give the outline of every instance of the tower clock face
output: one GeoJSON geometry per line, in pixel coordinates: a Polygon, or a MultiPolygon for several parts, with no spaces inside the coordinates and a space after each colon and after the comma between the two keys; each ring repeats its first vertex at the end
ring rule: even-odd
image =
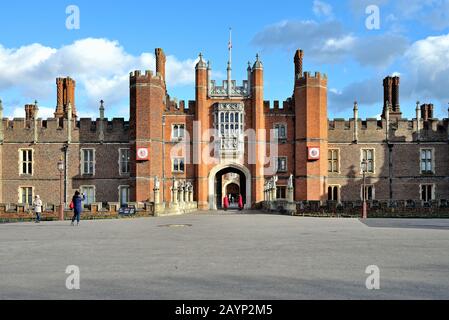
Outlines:
{"type": "Polygon", "coordinates": [[[319,160],[320,158],[320,148],[318,147],[309,147],[308,150],[308,158],[310,161],[319,160]]]}
{"type": "Polygon", "coordinates": [[[137,151],[137,160],[139,161],[143,161],[148,160],[149,156],[149,152],[147,148],[138,148],[137,151]]]}

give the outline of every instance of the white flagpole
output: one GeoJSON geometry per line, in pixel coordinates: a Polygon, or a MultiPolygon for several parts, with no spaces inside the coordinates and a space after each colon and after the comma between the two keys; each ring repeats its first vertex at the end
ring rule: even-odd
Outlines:
{"type": "Polygon", "coordinates": [[[227,71],[228,91],[228,95],[230,98],[232,91],[232,81],[231,77],[232,67],[232,28],[230,28],[229,31],[230,32],[228,48],[229,52],[229,58],[227,71]]]}

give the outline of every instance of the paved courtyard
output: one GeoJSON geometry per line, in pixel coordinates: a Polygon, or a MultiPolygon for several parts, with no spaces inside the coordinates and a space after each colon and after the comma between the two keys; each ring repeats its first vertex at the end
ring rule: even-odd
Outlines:
{"type": "Polygon", "coordinates": [[[71,227],[69,223],[51,222],[38,225],[31,223],[0,225],[0,299],[313,299],[449,299],[449,220],[369,220],[366,224],[356,219],[320,219],[258,214],[254,212],[229,214],[207,213],[174,217],[97,221],[83,221],[81,227],[71,227]],[[66,287],[66,268],[69,264],[80,267],[80,290],[69,291],[66,287]],[[380,290],[371,291],[366,289],[365,282],[368,276],[365,271],[370,264],[380,267],[380,290]]]}

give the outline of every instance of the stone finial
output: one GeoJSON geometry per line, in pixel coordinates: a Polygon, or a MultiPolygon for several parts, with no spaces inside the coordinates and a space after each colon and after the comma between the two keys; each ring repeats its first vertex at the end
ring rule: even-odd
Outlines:
{"type": "Polygon", "coordinates": [[[263,65],[261,61],[260,62],[260,58],[259,54],[256,54],[256,62],[254,64],[253,69],[263,69],[263,65]]]}
{"type": "Polygon", "coordinates": [[[34,105],[35,105],[34,114],[34,119],[36,120],[38,119],[38,115],[39,109],[38,102],[39,101],[35,100],[34,105]]]}
{"type": "Polygon", "coordinates": [[[101,100],[100,103],[100,119],[104,119],[105,116],[104,111],[105,113],[104,101],[105,100],[101,100]]]}
{"type": "Polygon", "coordinates": [[[359,114],[358,103],[356,100],[354,103],[353,113],[354,121],[353,142],[357,143],[359,139],[358,138],[358,120],[359,114]]]}
{"type": "Polygon", "coordinates": [[[201,52],[199,55],[199,60],[196,66],[196,69],[207,69],[207,65],[205,61],[203,60],[203,56],[201,52]]]}

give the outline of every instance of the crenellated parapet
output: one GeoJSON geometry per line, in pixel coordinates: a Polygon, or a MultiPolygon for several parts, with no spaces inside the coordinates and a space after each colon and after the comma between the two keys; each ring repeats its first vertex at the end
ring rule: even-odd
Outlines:
{"type": "Polygon", "coordinates": [[[104,134],[103,142],[129,142],[129,122],[121,118],[115,118],[111,120],[105,119],[97,119],[93,121],[89,118],[83,118],[78,121],[72,120],[72,124],[70,127],[67,119],[59,119],[53,118],[45,119],[37,119],[31,123],[23,118],[19,118],[9,119],[5,118],[2,120],[4,140],[5,143],[31,143],[35,142],[34,135],[34,122],[37,126],[38,143],[54,142],[55,143],[63,143],[67,142],[69,137],[68,130],[71,129],[71,142],[90,142],[95,143],[103,141],[100,136],[101,130],[101,122],[103,122],[104,134]]]}
{"type": "Polygon", "coordinates": [[[168,101],[166,106],[165,113],[171,114],[182,115],[193,115],[195,111],[195,101],[189,101],[181,100],[179,101],[175,99],[176,100],[170,100],[168,101]]]}
{"type": "Polygon", "coordinates": [[[295,107],[293,102],[294,101],[290,98],[286,100],[281,102],[277,100],[272,101],[264,101],[264,113],[273,115],[278,114],[294,114],[295,110],[294,111],[295,107]]]}
{"type": "Polygon", "coordinates": [[[251,93],[249,86],[249,80],[243,80],[242,85],[238,86],[236,81],[234,80],[229,81],[225,80],[222,81],[222,85],[220,86],[217,85],[215,80],[211,80],[209,86],[209,97],[216,98],[220,99],[230,97],[228,96],[235,97],[249,97],[251,93]],[[231,86],[230,91],[228,91],[228,86],[230,82],[231,86]]]}
{"type": "Polygon", "coordinates": [[[85,141],[100,142],[103,140],[103,142],[129,142],[129,122],[122,118],[113,118],[111,121],[106,118],[102,120],[97,118],[94,122],[89,118],[83,118],[75,124],[78,131],[78,141],[85,141]],[[104,133],[103,138],[100,135],[103,127],[104,133]]]}
{"type": "Polygon", "coordinates": [[[302,78],[301,76],[298,80],[297,78],[296,86],[300,87],[305,86],[315,86],[326,87],[327,89],[327,82],[328,78],[326,73],[315,72],[314,74],[311,74],[311,72],[304,72],[302,78]]]}
{"type": "Polygon", "coordinates": [[[163,86],[164,81],[163,76],[161,73],[154,74],[152,70],[147,70],[143,72],[139,70],[135,70],[135,71],[130,72],[130,87],[142,85],[151,83],[155,85],[162,86],[163,86]]]}
{"type": "MultiPolygon", "coordinates": [[[[449,130],[449,119],[427,119],[425,122],[422,118],[417,123],[416,119],[409,119],[399,118],[389,120],[388,133],[388,140],[392,142],[412,142],[416,141],[441,142],[447,142],[449,130]]],[[[332,119],[328,120],[329,142],[354,142],[358,139],[358,142],[385,142],[387,138],[387,121],[383,119],[370,118],[364,119],[332,119]]]]}

